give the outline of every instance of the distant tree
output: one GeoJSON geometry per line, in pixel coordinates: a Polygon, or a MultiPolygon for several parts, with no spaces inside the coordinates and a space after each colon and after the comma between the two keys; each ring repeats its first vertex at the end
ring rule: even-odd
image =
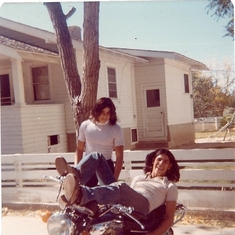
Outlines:
{"type": "Polygon", "coordinates": [[[206,7],[209,8],[208,12],[209,14],[209,11],[214,10],[214,14],[213,12],[212,16],[217,16],[217,18],[228,16],[229,17],[229,21],[227,25],[225,26],[227,33],[223,36],[231,36],[234,40],[234,8],[233,4],[231,0],[210,0],[210,4],[206,7]]]}
{"type": "Polygon", "coordinates": [[[66,20],[74,13],[74,7],[66,16],[63,12],[60,2],[46,2],[45,4],[48,10],[55,32],[57,40],[57,45],[61,62],[64,78],[72,108],[76,132],[78,136],[78,130],[81,123],[84,120],[89,116],[89,113],[97,98],[98,81],[100,64],[99,57],[99,2],[84,2],[84,7],[83,54],[83,59],[84,63],[83,68],[83,76],[81,80],[78,72],[76,58],[66,20]]]}
{"type": "Polygon", "coordinates": [[[194,112],[194,117],[197,118],[203,117],[207,117],[211,110],[213,110],[213,95],[212,91],[213,87],[213,83],[211,78],[208,78],[202,75],[202,72],[198,71],[193,71],[192,74],[193,92],[194,112]]]}
{"type": "Polygon", "coordinates": [[[193,71],[192,74],[193,91],[194,111],[194,117],[197,118],[211,116],[223,116],[223,112],[226,106],[227,107],[235,108],[234,85],[233,87],[234,79],[230,79],[229,71],[225,71],[225,75],[226,79],[224,79],[225,82],[223,86],[219,85],[221,82],[221,78],[211,76],[209,77],[204,75],[199,71],[193,71]]]}
{"type": "Polygon", "coordinates": [[[214,85],[213,89],[214,103],[215,108],[214,109],[216,113],[214,113],[218,116],[222,116],[224,108],[229,107],[233,108],[234,106],[235,99],[234,94],[234,89],[235,79],[231,74],[231,68],[230,64],[226,63],[224,65],[225,69],[223,73],[219,75],[220,74],[215,74],[212,78],[213,83],[214,85]]]}
{"type": "Polygon", "coordinates": [[[217,85],[213,87],[212,91],[214,99],[213,100],[213,115],[216,116],[223,116],[223,112],[224,108],[228,105],[229,101],[229,96],[228,98],[224,92],[223,92],[221,87],[217,85]]]}

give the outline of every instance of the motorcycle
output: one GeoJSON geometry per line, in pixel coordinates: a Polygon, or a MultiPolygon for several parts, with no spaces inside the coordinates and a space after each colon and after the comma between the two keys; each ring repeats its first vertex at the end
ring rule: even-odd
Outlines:
{"type": "MultiPolygon", "coordinates": [[[[47,222],[48,235],[138,235],[144,235],[158,227],[164,219],[165,209],[165,205],[162,205],[149,213],[147,217],[137,212],[131,207],[127,207],[119,204],[113,205],[98,205],[96,202],[92,201],[83,206],[77,205],[75,204],[68,206],[64,209],[51,215],[47,222]]],[[[180,221],[184,216],[187,208],[181,204],[177,204],[175,213],[175,217],[173,225],[180,221]]],[[[169,228],[163,235],[173,235],[174,233],[172,228],[169,228]]],[[[45,177],[52,180],[59,181],[62,185],[63,178],[45,177]]]]}

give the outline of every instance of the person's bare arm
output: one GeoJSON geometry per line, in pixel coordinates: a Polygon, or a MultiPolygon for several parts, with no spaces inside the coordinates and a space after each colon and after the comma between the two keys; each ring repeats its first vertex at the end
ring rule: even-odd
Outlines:
{"type": "Polygon", "coordinates": [[[76,166],[82,158],[83,157],[83,153],[85,145],[85,142],[80,141],[78,140],[77,146],[75,154],[74,165],[76,166]]]}
{"type": "Polygon", "coordinates": [[[165,218],[158,228],[152,232],[150,233],[147,234],[149,235],[161,235],[168,229],[172,226],[174,220],[174,216],[176,205],[176,201],[170,201],[166,202],[166,209],[165,218]]]}
{"type": "Polygon", "coordinates": [[[122,146],[116,146],[115,148],[116,160],[115,165],[114,176],[117,181],[120,174],[122,168],[123,162],[123,157],[124,153],[123,155],[124,147],[122,146]]]}

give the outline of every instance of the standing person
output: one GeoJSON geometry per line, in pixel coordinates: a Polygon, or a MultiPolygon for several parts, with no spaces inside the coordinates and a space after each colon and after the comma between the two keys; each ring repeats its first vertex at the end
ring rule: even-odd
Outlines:
{"type": "MultiPolygon", "coordinates": [[[[96,151],[102,154],[106,160],[112,171],[116,180],[118,179],[123,164],[123,160],[124,140],[123,133],[121,127],[116,123],[117,121],[116,108],[111,99],[106,97],[102,97],[96,101],[95,105],[91,111],[91,117],[87,120],[82,123],[79,129],[79,133],[77,147],[75,155],[75,165],[77,165],[80,161],[82,159],[84,150],[86,155],[96,151]],[[116,157],[115,168],[112,159],[112,153],[113,149],[115,151],[116,157]]],[[[97,185],[98,181],[96,175],[94,175],[87,184],[89,186],[93,186],[97,185]]]]}
{"type": "Polygon", "coordinates": [[[104,158],[101,154],[95,152],[84,157],[75,168],[68,165],[64,158],[60,157],[55,160],[56,168],[60,175],[66,175],[65,179],[63,183],[65,194],[60,197],[60,206],[62,209],[69,205],[74,204],[83,205],[91,201],[95,201],[99,204],[121,204],[128,207],[133,207],[136,211],[146,215],[163,204],[166,206],[164,220],[151,234],[156,235],[161,235],[171,226],[174,220],[174,216],[178,194],[176,183],[180,178],[179,167],[173,155],[169,150],[163,149],[159,149],[152,152],[146,156],[144,171],[145,175],[137,176],[134,178],[130,186],[123,182],[116,182],[104,158]],[[85,186],[90,177],[92,171],[96,173],[99,177],[101,184],[100,186],[92,187],[85,186]]]}

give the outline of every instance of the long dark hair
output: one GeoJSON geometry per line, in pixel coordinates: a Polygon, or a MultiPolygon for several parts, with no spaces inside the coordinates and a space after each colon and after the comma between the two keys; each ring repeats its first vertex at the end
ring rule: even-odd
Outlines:
{"type": "Polygon", "coordinates": [[[115,125],[117,121],[116,108],[114,104],[110,98],[106,97],[101,97],[103,98],[98,99],[95,104],[92,110],[91,111],[91,118],[92,118],[96,121],[98,121],[98,117],[100,116],[103,110],[104,109],[108,107],[109,109],[110,107],[110,120],[109,120],[111,125],[115,125]]]}
{"type": "Polygon", "coordinates": [[[150,173],[152,172],[154,159],[158,156],[162,154],[167,155],[171,164],[172,164],[171,169],[167,171],[165,176],[171,181],[176,182],[178,182],[180,177],[179,167],[177,161],[176,161],[174,156],[169,150],[165,149],[158,149],[150,153],[146,156],[145,163],[144,172],[145,174],[150,173]]]}

